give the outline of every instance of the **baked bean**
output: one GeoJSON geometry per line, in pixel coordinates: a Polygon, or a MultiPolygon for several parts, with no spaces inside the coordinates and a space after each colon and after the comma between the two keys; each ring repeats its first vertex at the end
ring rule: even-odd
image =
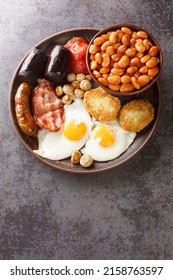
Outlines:
{"type": "Polygon", "coordinates": [[[136,31],[133,31],[132,34],[132,38],[138,39],[139,38],[136,31]]]}
{"type": "Polygon", "coordinates": [[[103,51],[107,50],[105,49],[112,43],[109,41],[105,41],[101,46],[101,50],[103,51]]]}
{"type": "Polygon", "coordinates": [[[146,50],[150,50],[149,49],[152,45],[152,44],[148,39],[144,39],[143,41],[143,45],[144,45],[146,50]]]}
{"type": "Polygon", "coordinates": [[[98,78],[98,82],[99,82],[105,86],[108,86],[108,80],[102,77],[100,78],[98,78]]]}
{"type": "Polygon", "coordinates": [[[134,85],[133,87],[132,83],[125,83],[121,85],[120,88],[120,92],[126,93],[131,92],[134,90],[134,85]]]}
{"type": "Polygon", "coordinates": [[[100,70],[101,75],[102,74],[109,73],[110,69],[109,67],[102,67],[100,70]]]}
{"type": "Polygon", "coordinates": [[[99,64],[103,63],[102,62],[102,56],[98,51],[95,55],[95,61],[99,64]]]}
{"type": "Polygon", "coordinates": [[[157,66],[153,68],[150,68],[148,71],[148,75],[151,77],[153,77],[157,75],[159,71],[159,68],[157,66]]]}
{"type": "Polygon", "coordinates": [[[102,76],[104,79],[108,79],[109,75],[110,74],[104,73],[106,74],[102,74],[102,76]]]}
{"type": "Polygon", "coordinates": [[[118,47],[117,52],[120,53],[124,53],[126,51],[127,47],[127,45],[120,45],[122,46],[118,47]]]}
{"type": "Polygon", "coordinates": [[[121,77],[118,75],[111,75],[113,76],[109,76],[108,79],[107,79],[110,84],[119,84],[121,81],[121,77]]]}
{"type": "Polygon", "coordinates": [[[144,53],[142,52],[137,52],[136,56],[139,58],[142,58],[144,55],[144,53]]]}
{"type": "Polygon", "coordinates": [[[146,55],[144,56],[139,60],[143,63],[145,63],[150,59],[150,55],[146,55]]]}
{"type": "Polygon", "coordinates": [[[123,75],[121,78],[121,82],[124,83],[130,83],[131,81],[131,79],[129,75],[123,75]]]}
{"type": "Polygon", "coordinates": [[[138,70],[138,67],[136,66],[131,66],[127,68],[127,73],[130,75],[134,73],[138,70]]]}
{"type": "Polygon", "coordinates": [[[136,39],[135,38],[131,38],[130,40],[130,44],[131,48],[134,48],[136,43],[136,39]]]}
{"type": "Polygon", "coordinates": [[[131,29],[126,27],[122,27],[121,29],[125,34],[132,35],[132,30],[131,29]]]}
{"type": "Polygon", "coordinates": [[[153,57],[157,55],[159,50],[157,46],[153,46],[149,49],[148,54],[153,57]]]}
{"type": "Polygon", "coordinates": [[[135,56],[136,52],[137,52],[136,48],[128,48],[125,53],[127,53],[125,54],[131,57],[135,56]]]}
{"type": "Polygon", "coordinates": [[[109,37],[109,41],[112,43],[116,43],[117,39],[117,33],[114,31],[110,33],[109,37]]]}
{"type": "Polygon", "coordinates": [[[131,76],[131,81],[135,89],[139,90],[141,88],[140,84],[137,79],[138,78],[132,77],[131,76]]]}
{"type": "Polygon", "coordinates": [[[109,35],[107,34],[102,34],[101,37],[105,39],[105,41],[109,40],[109,35]]]}
{"type": "Polygon", "coordinates": [[[90,55],[90,60],[94,60],[95,59],[95,55],[93,54],[90,55]]]}
{"type": "Polygon", "coordinates": [[[141,75],[140,77],[139,75],[138,81],[141,87],[143,87],[149,83],[150,81],[150,77],[147,75],[141,75]]]}
{"type": "Polygon", "coordinates": [[[119,91],[120,89],[120,84],[108,84],[108,86],[111,90],[115,91],[119,91]]]}
{"type": "Polygon", "coordinates": [[[106,49],[106,53],[110,56],[112,56],[115,52],[115,50],[113,46],[108,46],[106,49]]]}
{"type": "Polygon", "coordinates": [[[143,66],[139,68],[139,72],[143,74],[144,74],[148,72],[148,67],[147,66],[143,66]]]}
{"type": "Polygon", "coordinates": [[[136,71],[133,75],[134,77],[138,79],[141,74],[139,71],[140,70],[136,71]]]}
{"type": "Polygon", "coordinates": [[[94,45],[99,46],[97,45],[102,45],[105,41],[106,40],[102,37],[96,37],[98,38],[94,39],[94,45]]]}
{"type": "Polygon", "coordinates": [[[92,60],[90,64],[90,68],[91,70],[95,70],[97,67],[97,62],[94,60],[92,60]]]}
{"type": "Polygon", "coordinates": [[[124,34],[124,32],[120,30],[117,30],[117,42],[121,42],[122,40],[122,38],[124,34]]]}
{"type": "Polygon", "coordinates": [[[104,67],[108,67],[110,63],[110,56],[106,53],[102,55],[103,60],[102,65],[104,67]]]}
{"type": "Polygon", "coordinates": [[[114,62],[118,62],[123,55],[122,53],[117,53],[111,56],[111,57],[114,62]]]}
{"type": "Polygon", "coordinates": [[[159,62],[159,58],[157,57],[152,57],[146,62],[146,66],[150,68],[152,68],[156,66],[159,62]]]}
{"type": "Polygon", "coordinates": [[[139,58],[137,57],[135,57],[131,59],[130,62],[130,66],[136,66],[139,62],[139,58]]]}
{"type": "Polygon", "coordinates": [[[130,61],[128,56],[127,55],[123,55],[119,61],[118,64],[121,68],[124,68],[128,66],[129,65],[129,61],[130,61]]]}
{"type": "Polygon", "coordinates": [[[90,54],[94,54],[99,51],[100,48],[97,46],[93,44],[92,43],[89,49],[90,54]]]}
{"type": "Polygon", "coordinates": [[[144,39],[148,38],[148,34],[146,32],[142,31],[138,31],[137,34],[138,37],[144,39]]]}
{"type": "Polygon", "coordinates": [[[121,69],[121,68],[118,64],[118,62],[115,62],[113,65],[114,68],[121,69]]]}
{"type": "Polygon", "coordinates": [[[117,68],[112,68],[111,71],[112,74],[115,75],[121,75],[119,76],[123,75],[124,72],[123,69],[119,68],[121,69],[117,68]]]}
{"type": "Polygon", "coordinates": [[[112,45],[116,51],[121,45],[121,43],[114,43],[116,44],[112,44],[112,45]]]}
{"type": "Polygon", "coordinates": [[[136,44],[135,45],[135,49],[136,47],[137,51],[143,53],[145,50],[145,45],[144,47],[143,42],[139,41],[141,39],[137,40],[136,44]]]}
{"type": "Polygon", "coordinates": [[[123,34],[122,40],[122,44],[129,46],[130,44],[130,38],[131,38],[129,34],[125,34],[124,36],[123,34]]]}
{"type": "Polygon", "coordinates": [[[93,74],[96,79],[99,79],[101,77],[101,73],[99,71],[95,70],[94,69],[93,74]]]}
{"type": "Polygon", "coordinates": [[[144,41],[140,38],[138,38],[137,40],[136,38],[136,43],[142,44],[143,42],[144,41]]]}

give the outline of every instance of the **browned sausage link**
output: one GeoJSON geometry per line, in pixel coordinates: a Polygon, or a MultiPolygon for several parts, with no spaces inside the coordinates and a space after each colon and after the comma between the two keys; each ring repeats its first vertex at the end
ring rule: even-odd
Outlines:
{"type": "Polygon", "coordinates": [[[33,118],[31,114],[29,105],[29,101],[31,90],[29,84],[24,82],[24,83],[21,84],[17,90],[15,97],[15,110],[18,123],[20,127],[25,134],[29,136],[35,136],[37,131],[37,127],[33,118]]]}

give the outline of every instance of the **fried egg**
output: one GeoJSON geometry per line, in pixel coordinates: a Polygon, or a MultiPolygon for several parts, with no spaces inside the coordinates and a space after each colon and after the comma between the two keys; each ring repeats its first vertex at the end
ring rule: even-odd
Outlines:
{"type": "Polygon", "coordinates": [[[38,131],[38,137],[39,149],[33,151],[37,154],[45,158],[52,160],[59,160],[64,159],[70,157],[74,150],[79,150],[83,147],[87,140],[90,134],[91,130],[91,118],[87,111],[84,108],[82,100],[77,99],[71,104],[64,106],[65,114],[65,121],[61,128],[59,132],[49,132],[42,129],[38,131]]]}
{"type": "Polygon", "coordinates": [[[97,122],[95,127],[94,128],[91,133],[90,138],[86,143],[83,149],[81,150],[83,154],[88,154],[92,156],[94,160],[99,161],[105,161],[112,160],[116,158],[122,154],[123,152],[127,150],[134,140],[136,136],[136,133],[131,133],[126,131],[122,129],[117,120],[105,123],[101,122],[97,122]]]}

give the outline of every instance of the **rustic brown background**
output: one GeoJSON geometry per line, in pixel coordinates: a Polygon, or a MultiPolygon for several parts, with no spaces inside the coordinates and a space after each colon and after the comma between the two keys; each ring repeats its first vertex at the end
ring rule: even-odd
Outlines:
{"type": "Polygon", "coordinates": [[[24,0],[0,0],[0,141],[0,247],[0,259],[173,259],[173,253],[173,109],[173,10],[173,1],[143,1],[127,0],[113,1],[109,0],[93,1],[66,0],[60,1],[24,0]],[[113,24],[126,22],[142,26],[154,35],[161,45],[164,55],[164,67],[160,80],[163,99],[162,112],[158,127],[150,142],[140,154],[124,165],[114,170],[101,174],[89,176],[74,175],[54,170],[35,159],[24,147],[16,136],[9,119],[8,104],[8,90],[13,73],[19,62],[30,48],[44,38],[56,32],[67,29],[79,27],[88,27],[103,28],[113,24]]]}

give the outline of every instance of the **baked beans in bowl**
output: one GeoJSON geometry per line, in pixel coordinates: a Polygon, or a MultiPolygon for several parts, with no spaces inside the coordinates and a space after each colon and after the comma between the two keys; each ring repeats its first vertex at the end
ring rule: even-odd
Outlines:
{"type": "Polygon", "coordinates": [[[163,63],[163,57],[161,47],[157,41],[149,32],[142,28],[131,24],[118,24],[106,28],[97,33],[90,42],[87,53],[87,64],[88,70],[95,82],[109,93],[120,96],[125,96],[139,94],[151,87],[157,80],[161,71],[163,63]]]}

